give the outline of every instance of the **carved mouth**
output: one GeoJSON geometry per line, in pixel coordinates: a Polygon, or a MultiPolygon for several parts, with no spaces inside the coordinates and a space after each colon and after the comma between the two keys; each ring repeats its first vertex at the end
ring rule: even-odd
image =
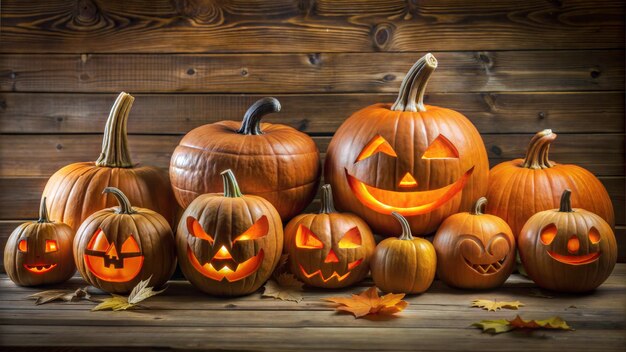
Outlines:
{"type": "Polygon", "coordinates": [[[24,264],[24,266],[28,271],[39,274],[42,274],[51,270],[57,266],[57,264],[48,264],[30,265],[24,264]]]}
{"type": "Polygon", "coordinates": [[[251,275],[257,271],[261,265],[264,258],[264,253],[262,248],[257,255],[241,263],[237,264],[237,267],[233,270],[227,265],[223,265],[218,271],[210,262],[202,265],[198,260],[189,246],[188,245],[187,254],[192,266],[199,272],[209,278],[218,281],[226,280],[229,282],[237,281],[245,278],[251,275]]]}
{"type": "Polygon", "coordinates": [[[506,259],[506,255],[504,258],[493,263],[483,264],[475,264],[471,262],[466,258],[464,258],[468,266],[478,273],[482,275],[493,274],[497,273],[504,265],[506,259]]]}
{"type": "Polygon", "coordinates": [[[439,207],[451,199],[464,188],[469,178],[474,171],[474,167],[470,167],[456,182],[438,189],[426,191],[400,192],[381,189],[366,184],[348,173],[347,169],[345,169],[346,178],[352,191],[360,202],[369,208],[377,212],[385,214],[390,214],[395,211],[405,216],[411,216],[425,214],[430,212],[439,207]]]}
{"type": "Polygon", "coordinates": [[[112,258],[96,251],[86,250],[85,253],[92,253],[90,254],[84,254],[84,260],[91,273],[100,279],[111,282],[126,282],[135,278],[142,269],[144,258],[140,253],[126,254],[120,254],[120,257],[116,258],[112,258]],[[94,253],[97,255],[90,255],[94,253]]]}
{"type": "Polygon", "coordinates": [[[550,251],[548,253],[551,257],[559,262],[566,264],[573,265],[581,265],[591,263],[597,260],[600,256],[601,252],[590,253],[585,255],[575,256],[571,256],[563,255],[550,251]]]}
{"type": "Polygon", "coordinates": [[[306,278],[310,279],[318,275],[322,280],[325,283],[329,281],[334,278],[339,282],[345,280],[350,274],[353,269],[360,265],[363,259],[359,259],[359,260],[349,263],[347,268],[347,272],[344,274],[340,274],[335,271],[326,279],[323,274],[321,269],[318,270],[312,273],[308,273],[300,263],[299,265],[302,273],[306,278]]]}

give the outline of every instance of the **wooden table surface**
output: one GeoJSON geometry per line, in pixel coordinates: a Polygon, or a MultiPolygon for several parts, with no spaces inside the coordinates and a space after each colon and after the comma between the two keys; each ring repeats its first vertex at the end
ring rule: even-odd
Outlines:
{"type": "MultiPolygon", "coordinates": [[[[333,311],[331,303],[321,302],[319,298],[361,292],[372,283],[367,281],[356,287],[337,291],[306,290],[302,303],[287,302],[261,297],[260,293],[241,298],[219,299],[202,294],[185,281],[171,281],[166,292],[144,302],[149,309],[120,312],[91,312],[94,303],[85,301],[77,303],[53,303],[37,306],[25,296],[42,290],[15,286],[4,274],[0,278],[0,338],[1,350],[15,351],[17,346],[34,351],[43,351],[42,346],[57,346],[57,350],[126,351],[132,348],[143,350],[306,350],[327,351],[400,350],[553,351],[626,351],[626,264],[618,264],[611,277],[595,292],[583,295],[563,295],[538,290],[533,283],[517,275],[512,276],[503,288],[487,292],[473,292],[453,290],[437,280],[427,293],[406,298],[410,306],[395,318],[383,321],[360,319],[333,311]],[[557,314],[566,320],[576,331],[554,331],[514,332],[492,335],[470,327],[471,323],[485,319],[513,318],[519,312],[524,318],[543,319],[557,314]],[[480,298],[502,300],[520,300],[526,305],[518,311],[510,310],[490,312],[470,307],[471,300],[480,298]]],[[[80,278],[74,278],[60,288],[77,288],[85,285],[80,278]]],[[[91,287],[90,292],[103,294],[91,287]]]]}

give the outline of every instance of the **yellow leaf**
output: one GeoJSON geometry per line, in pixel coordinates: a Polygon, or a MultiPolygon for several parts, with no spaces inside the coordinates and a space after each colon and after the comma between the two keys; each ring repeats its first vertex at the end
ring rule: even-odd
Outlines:
{"type": "Polygon", "coordinates": [[[508,320],[504,319],[497,320],[483,320],[479,322],[471,324],[474,326],[480,328],[485,332],[496,334],[500,333],[507,332],[513,329],[510,325],[508,320]]]}
{"type": "Polygon", "coordinates": [[[501,302],[482,299],[472,301],[472,307],[477,307],[482,308],[489,311],[496,311],[502,309],[502,308],[516,310],[521,306],[525,305],[519,301],[501,301],[501,302]]]}
{"type": "Polygon", "coordinates": [[[264,289],[263,297],[271,297],[282,300],[289,301],[300,302],[302,299],[301,291],[304,284],[295,278],[294,274],[282,273],[272,280],[270,280],[265,284],[264,289]]]}
{"type": "Polygon", "coordinates": [[[92,311],[107,310],[113,310],[115,311],[120,310],[124,310],[130,308],[130,306],[126,298],[121,296],[114,295],[110,298],[105,298],[102,302],[92,309],[92,311]]]}
{"type": "Polygon", "coordinates": [[[485,332],[488,332],[494,334],[506,332],[517,329],[550,329],[573,330],[561,317],[553,317],[543,320],[531,320],[525,321],[518,315],[512,320],[501,319],[497,320],[483,320],[471,325],[480,328],[485,332]]]}
{"type": "Polygon", "coordinates": [[[152,296],[162,293],[165,289],[158,291],[154,291],[152,287],[147,287],[151,277],[146,280],[140,281],[132,290],[128,298],[120,295],[112,294],[112,298],[105,298],[102,302],[92,309],[92,311],[107,310],[119,311],[128,309],[138,307],[138,303],[152,296]]]}
{"type": "Polygon", "coordinates": [[[396,294],[390,293],[381,297],[380,298],[376,287],[372,287],[367,290],[357,295],[353,294],[351,298],[341,297],[336,297],[324,298],[323,300],[339,304],[336,308],[338,310],[345,311],[353,314],[356,319],[370,314],[385,315],[391,315],[400,312],[408,306],[408,302],[402,300],[405,295],[403,294],[396,294]]]}

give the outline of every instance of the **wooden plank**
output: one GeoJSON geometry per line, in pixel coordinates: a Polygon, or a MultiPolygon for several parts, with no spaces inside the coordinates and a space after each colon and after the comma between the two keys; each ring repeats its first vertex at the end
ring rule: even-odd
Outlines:
{"type": "MultiPolygon", "coordinates": [[[[226,55],[222,54],[191,55],[99,54],[65,54],[53,55],[31,54],[5,54],[0,61],[0,90],[16,92],[63,92],[114,93],[124,90],[134,93],[174,92],[217,93],[257,93],[268,94],[289,93],[396,92],[408,69],[423,53],[411,53],[251,54],[226,55]]],[[[555,91],[624,90],[624,50],[551,51],[436,52],[440,67],[429,82],[429,92],[555,91]]]]}
{"type": "Polygon", "coordinates": [[[286,1],[263,4],[251,0],[225,2],[148,0],[128,2],[121,0],[112,1],[92,0],[77,2],[70,1],[4,0],[1,20],[3,37],[2,52],[71,52],[240,52],[299,52],[416,51],[428,48],[436,50],[544,49],[591,48],[624,48],[624,3],[618,0],[577,0],[551,1],[533,0],[523,1],[509,0],[494,2],[426,0],[408,4],[404,1],[338,1],[326,0],[304,2],[286,1]]]}
{"type": "MultiPolygon", "coordinates": [[[[624,131],[624,92],[497,93],[433,93],[427,95],[426,100],[429,104],[447,107],[461,112],[471,120],[481,133],[532,133],[549,127],[559,133],[620,133],[624,131]]],[[[116,94],[15,93],[0,93],[0,133],[101,133],[116,94]]],[[[227,119],[240,120],[248,107],[263,95],[241,95],[155,94],[137,94],[128,125],[129,132],[139,134],[177,134],[184,133],[200,125],[227,119]]],[[[281,113],[269,115],[264,119],[270,122],[287,124],[308,133],[333,133],[349,115],[363,107],[378,102],[393,102],[397,96],[390,93],[357,94],[275,95],[280,101],[282,106],[281,113]]]]}

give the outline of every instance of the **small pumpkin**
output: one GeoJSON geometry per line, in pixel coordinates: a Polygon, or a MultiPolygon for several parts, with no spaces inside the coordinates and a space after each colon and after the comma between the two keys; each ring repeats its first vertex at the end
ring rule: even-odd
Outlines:
{"type": "Polygon", "coordinates": [[[416,62],[403,80],[397,100],[394,104],[374,104],[356,112],[343,123],[333,137],[327,151],[325,167],[325,180],[332,185],[338,209],[352,212],[365,220],[377,234],[390,236],[400,231],[400,225],[390,214],[395,211],[407,218],[413,233],[424,235],[435,231],[441,222],[448,216],[463,210],[469,210],[472,202],[486,193],[489,169],[486,150],[481,137],[476,129],[466,117],[455,111],[442,107],[423,105],[426,83],[437,66],[437,61],[432,54],[427,54],[416,62]]]}
{"type": "Polygon", "coordinates": [[[614,225],[614,212],[612,202],[603,184],[590,172],[580,166],[567,164],[559,164],[549,160],[549,150],[552,143],[558,136],[549,129],[537,133],[530,141],[525,158],[504,162],[495,166],[490,172],[489,189],[487,195],[489,202],[486,207],[486,212],[498,216],[507,222],[517,237],[528,219],[536,213],[545,210],[558,208],[561,195],[565,189],[571,189],[573,193],[572,203],[574,207],[584,208],[600,216],[612,226],[614,225]]]}
{"type": "Polygon", "coordinates": [[[183,214],[177,230],[177,244],[180,267],[185,276],[194,286],[207,293],[220,296],[237,296],[253,293],[269,278],[279,262],[283,246],[283,230],[280,216],[270,202],[259,196],[242,195],[232,170],[226,170],[220,174],[223,179],[224,193],[202,195],[193,200],[183,214]]]}
{"type": "Polygon", "coordinates": [[[243,194],[260,196],[266,199],[277,209],[283,221],[287,221],[302,211],[311,201],[315,195],[321,172],[319,151],[314,141],[307,135],[291,127],[280,124],[261,123],[262,117],[269,113],[280,111],[280,104],[276,98],[263,98],[252,105],[245,114],[242,122],[223,121],[198,127],[184,136],[172,155],[170,166],[170,176],[177,202],[185,209],[200,194],[220,192],[220,171],[230,169],[236,174],[243,194]]]}
{"type": "Polygon", "coordinates": [[[174,223],[178,209],[171,190],[167,174],[164,170],[150,166],[142,166],[131,161],[127,138],[127,121],[134,98],[129,94],[122,92],[114,103],[106,124],[102,146],[102,151],[96,162],[81,162],[68,165],[55,172],[48,181],[42,195],[48,198],[50,217],[67,224],[75,231],[86,218],[95,212],[116,205],[116,200],[112,197],[101,196],[101,190],[107,187],[115,187],[124,192],[133,204],[156,211],[166,218],[170,224],[174,223]]]}
{"type": "Polygon", "coordinates": [[[318,214],[302,214],[292,219],[285,228],[285,245],[289,258],[291,271],[302,281],[308,285],[325,288],[337,288],[349,286],[364,279],[369,271],[369,262],[375,247],[375,241],[369,226],[361,219],[352,213],[340,213],[335,210],[333,202],[331,185],[323,185],[321,196],[321,208],[318,214]]]}
{"type": "Polygon", "coordinates": [[[107,292],[114,293],[128,293],[141,281],[151,278],[149,284],[157,287],[163,285],[171,276],[176,266],[176,257],[174,235],[166,219],[152,210],[132,206],[129,200],[121,190],[111,187],[104,188],[103,194],[112,194],[119,201],[119,206],[105,209],[95,212],[82,223],[74,239],[73,250],[76,265],[82,277],[90,284],[107,292]]]}
{"type": "Polygon", "coordinates": [[[562,194],[559,208],[539,212],[531,217],[524,226],[518,239],[519,254],[524,267],[530,278],[538,285],[543,288],[556,291],[571,292],[583,292],[593,290],[602,284],[610,275],[617,261],[617,248],[615,236],[610,225],[598,215],[586,210],[572,207],[570,197],[571,191],[567,189],[562,194]]]}
{"type": "Polygon", "coordinates": [[[71,228],[66,224],[49,220],[45,196],[41,201],[38,220],[24,223],[18,226],[10,235],[4,250],[4,267],[10,279],[20,286],[34,286],[60,283],[68,280],[76,271],[72,254],[72,242],[74,234],[71,228]]]}
{"type": "Polygon", "coordinates": [[[465,289],[489,289],[501,286],[511,274],[515,266],[515,253],[516,248],[515,239],[511,229],[505,221],[495,215],[483,214],[482,210],[487,201],[486,197],[481,197],[475,204],[472,211],[455,214],[447,218],[438,229],[433,242],[438,257],[437,270],[437,276],[448,285],[465,289]]]}
{"type": "Polygon", "coordinates": [[[380,242],[376,248],[372,259],[370,263],[372,278],[376,286],[385,292],[415,294],[424,292],[430,287],[434,279],[437,265],[437,257],[434,247],[428,240],[412,236],[409,222],[399,213],[393,211],[392,216],[401,224],[402,232],[399,238],[387,238],[380,242]]]}

